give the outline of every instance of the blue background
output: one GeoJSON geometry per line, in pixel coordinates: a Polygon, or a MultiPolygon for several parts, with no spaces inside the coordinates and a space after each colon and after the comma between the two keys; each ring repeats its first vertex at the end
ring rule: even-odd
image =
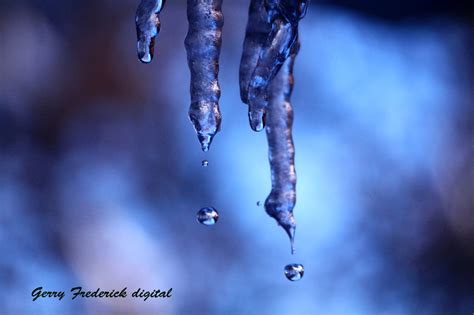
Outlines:
{"type": "Polygon", "coordinates": [[[0,11],[0,314],[401,314],[471,314],[474,310],[474,125],[471,18],[463,2],[451,6],[448,1],[351,1],[314,1],[300,27],[301,47],[295,66],[295,86],[292,100],[295,114],[294,134],[297,173],[296,254],[292,257],[287,236],[256,202],[264,201],[271,188],[265,134],[252,132],[247,121],[247,109],[239,99],[238,71],[247,17],[248,1],[224,1],[225,22],[220,67],[222,128],[208,153],[202,152],[187,114],[189,103],[189,75],[183,41],[187,31],[185,1],[168,1],[161,15],[163,25],[155,47],[155,58],[151,65],[140,64],[136,56],[135,11],[138,1],[98,1],[2,1],[0,11]],[[173,290],[173,298],[164,300],[110,299],[66,300],[45,299],[32,302],[31,291],[37,287],[66,291],[78,285],[87,290],[128,288],[130,294],[138,288],[173,290]],[[197,224],[195,215],[199,207],[215,206],[220,213],[220,220],[213,228],[197,224]],[[284,277],[283,266],[293,262],[305,264],[305,278],[293,284],[284,277]],[[203,159],[210,160],[207,168],[200,167],[203,159]]]}

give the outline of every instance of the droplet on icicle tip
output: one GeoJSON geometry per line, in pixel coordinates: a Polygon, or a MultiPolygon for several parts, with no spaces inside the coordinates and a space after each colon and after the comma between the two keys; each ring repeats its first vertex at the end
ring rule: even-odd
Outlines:
{"type": "Polygon", "coordinates": [[[203,135],[199,134],[198,137],[199,143],[200,141],[202,151],[205,152],[209,151],[209,148],[212,141],[212,137],[214,136],[208,135],[203,135]]]}
{"type": "Polygon", "coordinates": [[[248,114],[249,118],[250,125],[253,131],[259,132],[263,130],[265,126],[265,114],[263,111],[259,110],[250,110],[248,114]]]}
{"type": "Polygon", "coordinates": [[[202,151],[207,152],[209,149],[215,135],[220,130],[221,116],[218,107],[218,103],[200,102],[195,102],[191,104],[189,111],[189,117],[192,123],[197,134],[200,145],[201,145],[202,151]]]}
{"type": "Polygon", "coordinates": [[[148,51],[139,50],[138,55],[139,60],[143,63],[147,64],[151,62],[152,60],[152,53],[148,51]]]}

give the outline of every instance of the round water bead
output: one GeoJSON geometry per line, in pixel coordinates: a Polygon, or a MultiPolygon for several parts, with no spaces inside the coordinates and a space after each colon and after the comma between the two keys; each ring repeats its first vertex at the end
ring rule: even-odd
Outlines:
{"type": "Polygon", "coordinates": [[[218,220],[219,219],[219,215],[216,209],[212,207],[204,207],[197,212],[197,221],[202,224],[210,226],[210,225],[214,225],[218,220]]]}
{"type": "Polygon", "coordinates": [[[304,273],[304,268],[302,264],[289,264],[284,267],[285,276],[291,281],[297,281],[301,279],[303,277],[304,273]]]}
{"type": "Polygon", "coordinates": [[[202,160],[202,167],[207,167],[209,163],[208,160],[202,160]]]}
{"type": "Polygon", "coordinates": [[[262,202],[261,204],[261,201],[257,201],[256,205],[259,206],[261,206],[262,202]]]}

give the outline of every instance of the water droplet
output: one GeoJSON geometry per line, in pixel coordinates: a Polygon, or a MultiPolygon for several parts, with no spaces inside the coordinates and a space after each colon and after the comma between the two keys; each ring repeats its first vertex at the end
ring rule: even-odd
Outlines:
{"type": "Polygon", "coordinates": [[[249,117],[250,125],[253,130],[257,132],[259,132],[263,130],[265,126],[266,115],[265,114],[262,110],[249,110],[249,117]]]}
{"type": "Polygon", "coordinates": [[[202,160],[202,167],[207,167],[209,163],[208,160],[202,160]]]}
{"type": "Polygon", "coordinates": [[[261,201],[257,201],[256,205],[259,206],[261,206],[261,201]]]}
{"type": "Polygon", "coordinates": [[[153,58],[153,51],[152,46],[150,43],[150,48],[146,49],[141,48],[139,47],[138,53],[138,57],[141,62],[147,64],[151,62],[153,58]]]}
{"type": "Polygon", "coordinates": [[[303,277],[304,273],[304,268],[302,264],[289,264],[284,267],[285,276],[291,281],[297,281],[301,279],[303,277]]]}
{"type": "Polygon", "coordinates": [[[210,226],[211,225],[213,225],[218,221],[219,217],[217,210],[212,207],[207,207],[200,209],[197,213],[197,221],[202,224],[210,226]]]}

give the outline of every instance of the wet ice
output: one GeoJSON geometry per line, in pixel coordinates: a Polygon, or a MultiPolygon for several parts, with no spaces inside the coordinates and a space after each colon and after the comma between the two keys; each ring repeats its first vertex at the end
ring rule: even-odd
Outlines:
{"type": "Polygon", "coordinates": [[[135,22],[136,22],[137,40],[137,51],[139,60],[144,63],[150,63],[153,58],[155,39],[160,30],[160,23],[159,14],[163,7],[164,0],[142,0],[137,8],[135,22]]]}

